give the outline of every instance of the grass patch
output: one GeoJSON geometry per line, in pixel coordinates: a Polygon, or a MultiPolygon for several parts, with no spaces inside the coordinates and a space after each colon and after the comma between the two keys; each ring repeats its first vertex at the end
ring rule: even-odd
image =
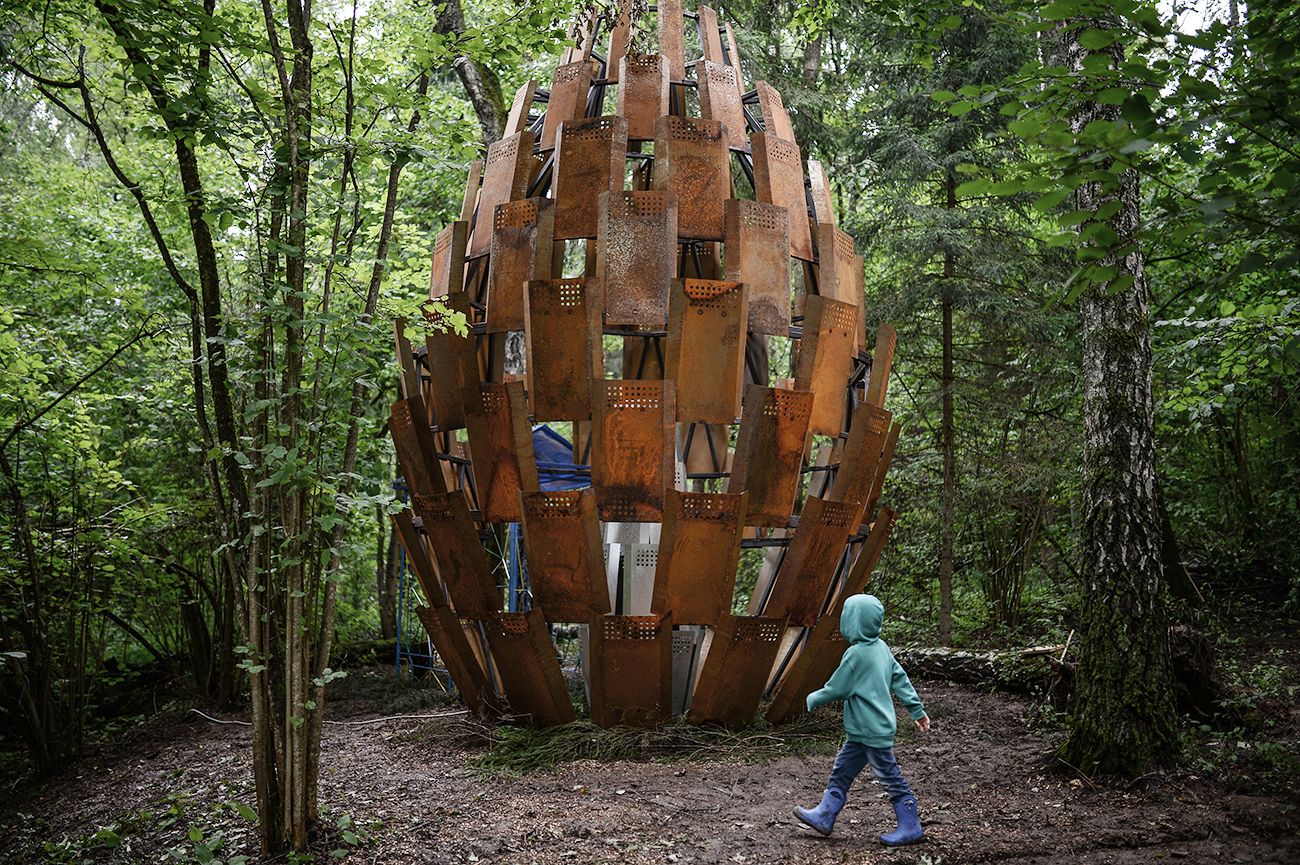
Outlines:
{"type": "Polygon", "coordinates": [[[824,755],[836,753],[843,739],[843,719],[838,712],[826,710],[806,715],[779,729],[759,719],[741,731],[677,723],[658,729],[646,730],[623,727],[603,729],[585,720],[549,728],[524,728],[488,725],[468,720],[463,723],[479,727],[482,737],[491,743],[488,751],[468,762],[470,770],[482,776],[522,775],[550,770],[566,763],[581,760],[610,761],[730,761],[763,764],[791,755],[824,755]]]}

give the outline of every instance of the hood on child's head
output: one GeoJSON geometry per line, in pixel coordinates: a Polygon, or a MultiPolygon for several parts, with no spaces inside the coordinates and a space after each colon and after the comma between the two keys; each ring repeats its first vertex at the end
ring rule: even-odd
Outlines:
{"type": "Polygon", "coordinates": [[[846,600],[840,618],[840,633],[850,643],[866,642],[878,638],[881,631],[883,619],[883,604],[876,596],[867,594],[854,594],[846,600]]]}

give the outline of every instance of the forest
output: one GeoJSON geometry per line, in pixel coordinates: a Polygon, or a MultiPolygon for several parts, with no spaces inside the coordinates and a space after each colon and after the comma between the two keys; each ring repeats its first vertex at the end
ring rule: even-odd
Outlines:
{"type": "MultiPolygon", "coordinates": [[[[508,127],[512,95],[534,80],[544,91],[561,56],[602,51],[619,24],[630,56],[656,53],[660,7],[641,0],[402,0],[387,4],[291,0],[9,0],[0,18],[0,778],[0,816],[14,861],[212,860],[219,850],[175,800],[90,825],[40,823],[33,800],[108,752],[183,747],[191,709],[250,729],[215,741],[249,765],[228,810],[247,824],[243,859],[227,830],[223,860],[304,861],[377,843],[389,861],[404,861],[379,828],[324,802],[340,748],[371,748],[361,732],[339,745],[331,714],[365,697],[378,715],[462,705],[397,654],[426,642],[395,516],[411,510],[388,426],[402,388],[393,321],[421,319],[440,231],[463,216],[467,170],[508,127]],[[181,834],[131,858],[127,825],[181,834]]],[[[867,331],[887,322],[897,330],[888,405],[902,428],[882,500],[898,517],[867,588],[885,602],[891,646],[1005,653],[1052,646],[1080,699],[1053,701],[1045,678],[1016,693],[1064,766],[1050,783],[1103,798],[1161,772],[1271,798],[1284,815],[1250,824],[1263,837],[1293,836],[1300,772],[1300,643],[1294,635],[1300,604],[1300,220],[1299,6],[1294,2],[926,0],[916,2],[743,0],[715,5],[745,91],[764,81],[780,92],[802,157],[823,167],[837,220],[861,258],[867,331]]],[[[431,738],[454,749],[519,745],[519,734],[461,720],[431,738]]],[[[948,675],[937,674],[933,697],[968,724],[984,723],[948,675]]],[[[594,734],[573,759],[655,757],[594,734]]],[[[737,615],[762,577],[763,554],[746,551],[737,578],[737,615]]],[[[448,842],[446,861],[529,861],[524,855],[448,842]]],[[[839,731],[798,727],[782,755],[814,753],[839,731]]],[[[487,551],[499,586],[511,581],[507,533],[495,533],[487,551]]],[[[1013,860],[1004,849],[943,847],[943,861],[1013,860]]],[[[571,765],[547,787],[555,799],[594,782],[571,765]]],[[[457,796],[483,795],[428,746],[457,796]]],[[[687,3],[687,63],[708,52],[687,3]]],[[[789,340],[773,340],[772,370],[794,370],[789,340]]],[[[753,861],[797,861],[780,844],[755,851],[753,861]]]]}

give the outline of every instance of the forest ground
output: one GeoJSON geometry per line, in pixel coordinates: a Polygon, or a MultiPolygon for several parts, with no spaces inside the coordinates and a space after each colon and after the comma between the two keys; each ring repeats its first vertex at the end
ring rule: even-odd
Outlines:
{"type": "MultiPolygon", "coordinates": [[[[326,815],[314,847],[315,861],[443,865],[454,863],[917,863],[1148,863],[1158,860],[1235,863],[1300,861],[1299,720],[1296,709],[1266,733],[1244,741],[1242,731],[1189,733],[1189,750],[1181,766],[1130,783],[1104,778],[1082,779],[1053,770],[1048,754],[1066,733],[1034,699],[938,682],[916,682],[934,723],[928,736],[900,723],[899,762],[917,793],[927,841],[892,852],[880,846],[877,835],[893,827],[890,804],[868,773],[854,788],[832,836],[824,839],[794,820],[793,805],[816,805],[830,767],[833,742],[822,755],[778,756],[759,763],[710,760],[575,762],[518,777],[489,776],[469,763],[484,753],[484,728],[422,689],[397,685],[390,669],[354,670],[327,707],[319,794],[326,815]],[[363,723],[416,709],[427,715],[363,723]]],[[[255,852],[255,827],[240,812],[253,804],[249,730],[242,715],[208,713],[221,723],[175,708],[107,736],[83,758],[43,785],[15,778],[0,782],[0,862],[120,863],[231,860],[255,852]]],[[[1300,666],[1300,641],[1293,621],[1248,630],[1236,647],[1246,657],[1266,657],[1295,684],[1300,666]]]]}

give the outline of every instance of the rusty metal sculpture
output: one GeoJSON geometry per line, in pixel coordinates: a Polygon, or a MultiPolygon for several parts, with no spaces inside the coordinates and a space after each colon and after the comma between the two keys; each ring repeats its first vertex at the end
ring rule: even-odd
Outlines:
{"type": "Polygon", "coordinates": [[[547,93],[530,81],[517,92],[502,139],[471,167],[462,212],[436,239],[425,346],[411,347],[404,322],[396,327],[403,396],[392,408],[391,431],[414,509],[393,519],[425,599],[417,614],[472,712],[540,725],[563,724],[576,716],[550,634],[561,625],[581,635],[583,681],[596,724],[654,726],[679,714],[689,722],[744,727],[761,711],[775,724],[793,719],[844,651],[837,615],[847,595],[863,591],[896,519],[887,507],[876,510],[900,428],[884,405],[896,334],[884,323],[868,356],[861,259],[835,215],[830,182],[821,162],[803,163],[796,130],[777,90],[762,80],[747,94],[733,32],[708,6],[688,13],[677,0],[657,5],[659,54],[630,51],[627,9],[610,30],[607,58],[594,54],[602,21],[578,22],[581,47],[567,49],[547,93]],[[506,531],[500,523],[516,524],[529,574],[507,603],[482,540],[506,531]],[[507,373],[501,357],[508,334],[523,332],[524,368],[507,373]],[[789,378],[775,377],[769,367],[769,340],[789,341],[789,378]],[[562,457],[533,444],[545,433],[562,442],[543,422],[573,427],[562,457]],[[704,57],[686,64],[685,27],[698,27],[704,57]],[[459,337],[444,326],[454,312],[465,316],[472,333],[459,337]]]}

